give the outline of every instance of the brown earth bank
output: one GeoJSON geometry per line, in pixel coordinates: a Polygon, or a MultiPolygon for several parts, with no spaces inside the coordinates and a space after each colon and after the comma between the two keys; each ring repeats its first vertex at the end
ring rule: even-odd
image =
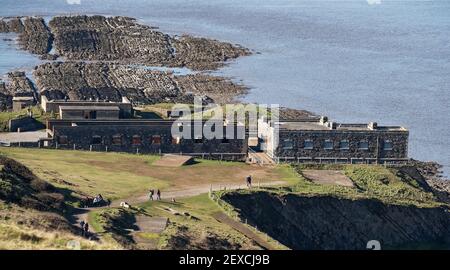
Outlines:
{"type": "Polygon", "coordinates": [[[436,248],[448,247],[450,243],[450,210],[444,207],[426,208],[420,208],[413,206],[389,205],[377,200],[366,199],[362,200],[353,200],[338,198],[330,196],[319,196],[309,197],[304,195],[290,194],[281,195],[268,192],[254,192],[250,194],[235,193],[226,193],[222,199],[229,203],[240,211],[240,217],[278,241],[292,249],[339,250],[345,250],[366,249],[367,242],[371,240],[379,240],[383,249],[394,248],[416,248],[422,245],[429,248],[436,248]]]}

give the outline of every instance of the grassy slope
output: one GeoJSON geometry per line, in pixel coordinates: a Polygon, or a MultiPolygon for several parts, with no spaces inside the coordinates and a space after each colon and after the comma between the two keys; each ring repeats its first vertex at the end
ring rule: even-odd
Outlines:
{"type": "Polygon", "coordinates": [[[74,249],[67,244],[71,241],[79,242],[79,248],[88,250],[95,249],[121,249],[121,246],[113,242],[95,242],[80,237],[68,231],[42,228],[32,224],[36,223],[40,225],[48,221],[46,216],[38,217],[41,215],[38,211],[34,211],[29,209],[24,209],[16,206],[6,205],[0,202],[0,215],[2,218],[0,221],[0,249],[34,249],[38,250],[47,249],[74,249]],[[20,216],[16,215],[12,216],[16,211],[20,216]]]}
{"type": "MultiPolygon", "coordinates": [[[[284,193],[292,193],[310,196],[321,195],[327,195],[345,198],[354,200],[366,198],[379,200],[389,204],[408,205],[414,205],[420,207],[434,207],[442,205],[432,193],[422,187],[412,178],[406,175],[400,175],[397,168],[389,168],[379,165],[295,165],[291,167],[291,177],[290,186],[278,189],[268,188],[262,188],[271,192],[284,193]],[[321,169],[340,170],[353,181],[356,187],[348,187],[336,185],[325,185],[314,183],[305,178],[302,174],[302,169],[321,169]]],[[[220,197],[225,192],[217,192],[220,197]]],[[[241,192],[252,192],[247,190],[242,190],[241,192]]]]}
{"type": "MultiPolygon", "coordinates": [[[[255,182],[271,180],[283,180],[290,184],[296,183],[297,179],[289,166],[281,166],[273,168],[263,168],[236,162],[222,162],[206,160],[200,160],[198,164],[174,168],[154,167],[152,163],[160,157],[150,156],[114,153],[105,153],[40,149],[8,148],[0,148],[0,153],[17,160],[29,167],[35,174],[58,187],[69,190],[90,195],[100,193],[110,198],[125,198],[136,193],[145,192],[149,187],[156,188],[170,188],[181,189],[216,181],[230,181],[241,182],[245,175],[252,174],[255,178],[255,182]]],[[[171,222],[169,227],[161,234],[143,234],[159,243],[159,248],[166,248],[171,238],[177,235],[181,227],[189,227],[188,234],[194,242],[211,233],[216,235],[221,239],[226,239],[233,243],[249,249],[258,248],[247,238],[227,225],[219,222],[213,217],[214,212],[223,211],[216,204],[208,198],[207,194],[179,200],[175,205],[170,202],[148,202],[139,207],[149,215],[168,217],[171,222]],[[159,208],[169,207],[181,212],[188,212],[199,220],[183,216],[177,216],[159,208]]],[[[105,219],[102,214],[105,210],[90,212],[89,221],[95,231],[102,233],[102,238],[107,246],[115,247],[119,245],[110,232],[103,232],[106,224],[105,219]]],[[[274,248],[283,248],[273,241],[274,248]]],[[[117,209],[111,209],[113,216],[117,209]]]]}
{"type": "MultiPolygon", "coordinates": [[[[18,112],[0,112],[0,131],[8,131],[8,126],[9,120],[25,116],[27,115],[27,109],[24,109],[18,112]]],[[[33,106],[32,109],[33,117],[38,121],[45,125],[46,124],[46,120],[52,118],[52,115],[48,113],[43,112],[41,108],[37,106],[33,106]]]]}
{"type": "MultiPolygon", "coordinates": [[[[259,247],[253,244],[252,241],[226,224],[220,223],[213,217],[215,213],[223,211],[216,203],[209,199],[208,194],[203,194],[197,196],[181,199],[174,203],[165,201],[154,201],[145,203],[139,206],[138,210],[142,214],[152,216],[165,217],[169,218],[170,222],[168,227],[162,234],[150,233],[140,235],[142,236],[151,239],[157,243],[157,248],[162,249],[170,248],[170,242],[173,237],[178,235],[181,228],[189,228],[185,233],[191,240],[190,248],[198,248],[202,245],[201,241],[206,235],[211,234],[215,235],[219,239],[224,239],[233,244],[236,244],[245,249],[259,249],[259,247]],[[170,208],[181,213],[187,213],[190,215],[175,215],[165,210],[165,208],[170,208]]],[[[117,209],[109,209],[90,213],[89,222],[95,229],[105,235],[110,242],[115,243],[114,238],[110,232],[105,231],[105,227],[108,226],[108,221],[104,219],[105,214],[110,215],[117,216],[117,209]]],[[[275,249],[286,249],[277,242],[269,239],[269,241],[275,249]]],[[[136,210],[128,210],[136,214],[136,210]]]]}
{"type": "Polygon", "coordinates": [[[224,162],[201,160],[194,165],[171,168],[152,166],[153,162],[160,158],[157,156],[114,153],[103,153],[83,151],[13,148],[0,148],[0,152],[19,161],[30,168],[37,176],[50,182],[56,186],[76,191],[88,195],[101,194],[111,199],[125,198],[144,193],[150,188],[158,188],[163,190],[168,188],[181,189],[188,188],[194,185],[205,185],[217,183],[227,183],[232,182],[244,184],[243,180],[246,175],[250,174],[254,175],[255,181],[279,180],[286,177],[281,169],[269,169],[251,166],[238,162],[224,162]]]}

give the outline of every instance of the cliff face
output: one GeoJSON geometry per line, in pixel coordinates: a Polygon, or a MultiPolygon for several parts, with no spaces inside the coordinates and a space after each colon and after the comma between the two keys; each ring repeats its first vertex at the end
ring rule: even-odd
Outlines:
{"type": "Polygon", "coordinates": [[[445,246],[450,246],[450,214],[447,208],[420,208],[413,206],[387,205],[379,201],[366,199],[354,201],[327,196],[308,197],[294,194],[280,195],[264,192],[254,192],[250,194],[228,193],[222,198],[239,210],[242,218],[285,245],[293,249],[366,249],[367,241],[376,240],[380,241],[382,248],[410,248],[421,244],[445,246]]]}

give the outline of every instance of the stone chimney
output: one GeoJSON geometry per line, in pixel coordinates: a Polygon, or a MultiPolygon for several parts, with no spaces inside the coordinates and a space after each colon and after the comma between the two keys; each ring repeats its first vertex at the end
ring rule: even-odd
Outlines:
{"type": "Polygon", "coordinates": [[[376,130],[377,128],[377,122],[370,122],[368,125],[368,129],[372,130],[376,130]]]}

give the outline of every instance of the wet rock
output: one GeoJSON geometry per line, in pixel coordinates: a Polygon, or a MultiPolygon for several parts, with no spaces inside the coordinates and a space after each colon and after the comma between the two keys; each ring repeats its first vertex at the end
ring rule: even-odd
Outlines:
{"type": "Polygon", "coordinates": [[[7,74],[8,78],[8,82],[6,86],[5,92],[10,94],[14,96],[33,96],[34,92],[34,87],[30,79],[28,78],[27,77],[25,73],[20,71],[13,71],[15,72],[10,72],[7,74]]]}
{"type": "Polygon", "coordinates": [[[19,36],[19,43],[23,49],[35,54],[42,55],[46,55],[50,51],[51,47],[52,39],[52,35],[46,25],[43,19],[41,18],[28,17],[23,20],[23,30],[19,36]]]}
{"type": "Polygon", "coordinates": [[[192,74],[190,75],[176,76],[174,77],[178,85],[183,91],[187,92],[191,92],[196,94],[210,97],[214,102],[219,103],[229,103],[235,101],[237,97],[241,96],[247,93],[248,88],[242,85],[237,84],[226,78],[221,77],[217,77],[204,74],[192,74]]]}
{"type": "Polygon", "coordinates": [[[24,30],[24,26],[23,25],[20,17],[14,17],[12,18],[4,18],[0,19],[0,33],[7,33],[11,32],[20,33],[24,30]]]}
{"type": "Polygon", "coordinates": [[[186,67],[197,70],[204,70],[215,69],[223,65],[227,60],[250,54],[250,50],[228,43],[209,39],[186,36],[175,38],[158,31],[154,28],[136,23],[134,19],[126,17],[80,16],[60,16],[52,19],[49,24],[51,31],[54,35],[55,43],[54,45],[58,54],[70,60],[82,60],[115,61],[123,63],[130,63],[157,66],[186,67]]]}
{"type": "Polygon", "coordinates": [[[39,90],[49,98],[60,97],[67,97],[73,100],[103,100],[120,101],[122,96],[126,96],[136,104],[150,104],[164,102],[171,102],[192,103],[194,98],[193,94],[205,96],[207,101],[212,102],[212,99],[208,98],[216,90],[224,97],[226,92],[230,97],[234,97],[236,93],[240,93],[244,87],[223,78],[200,74],[183,76],[175,76],[169,72],[151,70],[123,65],[100,63],[62,62],[53,62],[38,66],[33,73],[39,90]]]}

